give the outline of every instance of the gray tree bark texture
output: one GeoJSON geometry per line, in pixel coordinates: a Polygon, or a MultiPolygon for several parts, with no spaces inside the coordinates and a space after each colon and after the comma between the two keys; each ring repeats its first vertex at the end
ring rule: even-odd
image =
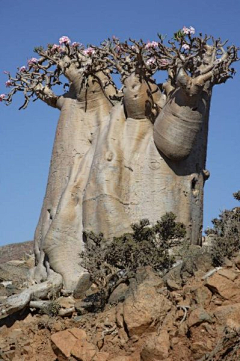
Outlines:
{"type": "MultiPolygon", "coordinates": [[[[80,264],[80,255],[84,250],[83,231],[92,231],[97,234],[101,232],[109,240],[131,230],[131,224],[147,218],[154,224],[168,211],[177,215],[177,221],[184,223],[187,229],[187,236],[192,244],[200,244],[203,218],[203,192],[205,180],[209,177],[209,172],[205,169],[206,161],[209,112],[213,85],[226,81],[232,74],[231,63],[237,60],[237,49],[231,46],[226,52],[218,39],[211,45],[207,45],[208,38],[193,38],[189,34],[189,55],[185,50],[181,53],[173,43],[171,49],[164,47],[162,41],[148,44],[133,41],[133,47],[114,39],[114,43],[107,42],[100,48],[79,49],[69,45],[67,38],[65,46],[60,52],[52,48],[45,51],[39,48],[38,52],[41,57],[37,66],[34,60],[28,71],[20,71],[17,77],[9,79],[15,87],[8,95],[8,104],[16,90],[26,90],[24,107],[28,106],[29,94],[35,93],[37,97],[61,111],[55,137],[46,192],[38,225],[36,229],[34,243],[36,259],[36,265],[32,276],[39,282],[46,281],[53,270],[62,276],[65,290],[78,292],[88,280],[88,275],[80,264]],[[70,87],[68,92],[58,98],[52,91],[52,85],[58,82],[62,73],[68,79],[70,87]],[[158,69],[168,71],[168,80],[163,84],[155,84],[153,73],[158,69]],[[121,75],[122,89],[118,90],[109,75],[115,71],[121,75]],[[55,73],[47,73],[51,65],[57,66],[55,73]],[[29,84],[29,72],[34,80],[29,84]],[[124,57],[119,54],[119,49],[123,49],[124,57]],[[159,54],[155,49],[157,45],[159,54]],[[48,64],[44,67],[46,59],[48,64]]],[[[186,45],[182,31],[179,36],[181,46],[186,45]]]]}
{"type": "MultiPolygon", "coordinates": [[[[64,98],[56,133],[46,194],[39,222],[35,235],[35,252],[38,258],[37,277],[46,278],[45,269],[42,265],[47,262],[54,271],[61,274],[66,288],[70,290],[76,288],[80,278],[85,273],[80,264],[80,253],[84,250],[83,231],[92,231],[97,234],[101,232],[108,238],[120,235],[131,230],[130,225],[146,217],[152,222],[156,222],[167,212],[173,211],[180,221],[186,225],[189,239],[195,244],[199,244],[201,238],[203,205],[203,187],[206,173],[205,168],[210,97],[207,93],[200,95],[194,104],[201,110],[193,110],[188,105],[189,99],[182,96],[180,88],[167,100],[154,124],[147,117],[145,107],[148,100],[146,84],[142,84],[136,76],[131,76],[127,83],[123,104],[111,105],[101,90],[100,86],[95,84],[88,88],[88,107],[85,113],[85,103],[75,99],[64,98]],[[39,267],[44,271],[39,273],[39,267]]],[[[159,93],[159,107],[164,101],[159,93]]]]}

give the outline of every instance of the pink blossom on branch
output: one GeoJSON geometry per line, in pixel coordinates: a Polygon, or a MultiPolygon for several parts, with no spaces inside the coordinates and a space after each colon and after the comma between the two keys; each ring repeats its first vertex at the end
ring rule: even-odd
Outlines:
{"type": "Polygon", "coordinates": [[[51,47],[51,52],[55,52],[56,51],[60,52],[61,48],[59,45],[55,44],[51,47]]]}
{"type": "Polygon", "coordinates": [[[59,39],[59,43],[60,45],[65,44],[70,44],[71,42],[71,41],[67,36],[63,36],[59,39]]]}
{"type": "Polygon", "coordinates": [[[149,42],[145,45],[145,49],[147,49],[154,48],[158,46],[158,43],[154,41],[150,42],[149,42]]]}
{"type": "Polygon", "coordinates": [[[189,50],[190,48],[191,47],[187,44],[185,42],[182,46],[183,49],[185,50],[189,50]]]}
{"type": "Polygon", "coordinates": [[[191,25],[189,28],[190,32],[190,34],[194,35],[195,33],[195,27],[194,29],[191,25]]]}
{"type": "Polygon", "coordinates": [[[11,74],[10,73],[9,71],[4,71],[3,73],[7,75],[11,74]]]}
{"type": "Polygon", "coordinates": [[[13,85],[12,81],[10,80],[9,80],[5,82],[6,87],[9,87],[13,85]]]}
{"type": "Polygon", "coordinates": [[[20,72],[25,72],[26,70],[26,66],[21,66],[19,69],[20,72]]]}
{"type": "Polygon", "coordinates": [[[184,27],[183,25],[182,32],[187,35],[188,34],[190,33],[190,29],[185,26],[184,27]]]}
{"type": "Polygon", "coordinates": [[[91,55],[95,53],[95,50],[91,47],[88,48],[84,50],[83,49],[83,54],[86,55],[91,55]]]}
{"type": "Polygon", "coordinates": [[[4,94],[0,94],[0,101],[1,103],[4,99],[6,95],[4,94]]]}
{"type": "Polygon", "coordinates": [[[38,63],[38,59],[37,59],[33,57],[34,58],[32,58],[28,60],[28,65],[30,65],[28,66],[33,65],[38,63]]]}
{"type": "Polygon", "coordinates": [[[83,45],[81,43],[77,42],[73,42],[72,45],[73,47],[77,47],[83,45]]]}
{"type": "Polygon", "coordinates": [[[182,29],[182,32],[186,35],[192,34],[191,35],[195,34],[195,27],[194,29],[191,25],[188,29],[185,25],[182,29]]]}
{"type": "Polygon", "coordinates": [[[153,57],[152,57],[150,58],[146,61],[147,66],[148,65],[151,65],[155,63],[156,61],[157,60],[153,57]]]}

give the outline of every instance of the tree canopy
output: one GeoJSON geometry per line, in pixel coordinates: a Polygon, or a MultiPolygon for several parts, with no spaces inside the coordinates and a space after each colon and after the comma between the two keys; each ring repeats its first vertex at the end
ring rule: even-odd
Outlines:
{"type": "MultiPolygon", "coordinates": [[[[0,101],[4,101],[7,105],[11,104],[15,92],[23,92],[24,102],[19,109],[25,109],[30,101],[40,99],[54,107],[58,107],[57,101],[59,97],[54,93],[53,88],[58,85],[62,86],[65,93],[70,85],[75,89],[75,96],[87,82],[90,75],[102,84],[98,75],[100,71],[109,79],[109,83],[115,87],[116,93],[113,100],[108,96],[110,102],[122,99],[122,92],[114,83],[112,75],[118,74],[123,85],[127,77],[133,73],[150,83],[154,83],[154,74],[159,71],[167,71],[168,78],[162,89],[167,95],[179,83],[188,91],[194,85],[201,88],[205,82],[209,81],[211,86],[222,83],[235,74],[235,70],[231,67],[232,63],[238,60],[238,48],[234,45],[226,46],[227,42],[202,34],[195,36],[195,29],[191,27],[184,27],[175,33],[172,39],[166,41],[166,36],[158,33],[158,41],[151,41],[145,42],[141,39],[137,41],[133,39],[123,42],[114,36],[103,41],[99,46],[91,45],[84,47],[81,43],[73,42],[66,36],[62,36],[59,40],[59,44],[48,44],[46,48],[39,46],[33,50],[38,54],[38,58],[33,57],[28,60],[27,65],[19,67],[16,75],[12,76],[9,72],[5,72],[8,77],[5,85],[10,88],[9,94],[0,94],[0,101]]],[[[105,82],[102,91],[107,86],[105,82]]]]}

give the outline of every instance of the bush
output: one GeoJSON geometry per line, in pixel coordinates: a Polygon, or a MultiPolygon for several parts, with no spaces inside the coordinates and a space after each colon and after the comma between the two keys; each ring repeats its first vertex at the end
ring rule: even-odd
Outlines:
{"type": "Polygon", "coordinates": [[[129,278],[134,276],[138,268],[150,265],[156,272],[166,271],[172,266],[174,259],[170,257],[168,251],[172,240],[184,236],[186,232],[183,223],[175,222],[176,216],[172,213],[168,213],[154,225],[150,225],[150,221],[145,219],[137,223],[131,225],[133,233],[126,233],[119,237],[115,237],[111,242],[105,240],[103,234],[95,235],[93,232],[85,233],[85,250],[81,255],[82,260],[81,264],[90,274],[92,281],[96,284],[103,299],[102,305],[105,305],[112,291],[122,282],[126,282],[129,278]]]}
{"type": "MultiPolygon", "coordinates": [[[[226,210],[221,213],[218,218],[212,219],[213,228],[207,230],[204,232],[208,235],[213,235],[213,241],[211,253],[212,255],[213,263],[215,266],[219,266],[223,264],[225,258],[231,258],[236,252],[240,250],[240,207],[236,207],[231,210],[226,210]]],[[[240,191],[236,192],[233,195],[235,199],[240,200],[240,191]]]]}

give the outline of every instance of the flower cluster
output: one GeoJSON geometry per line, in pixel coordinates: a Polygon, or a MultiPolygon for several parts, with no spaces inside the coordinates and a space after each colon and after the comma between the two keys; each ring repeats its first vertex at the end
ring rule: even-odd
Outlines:
{"type": "Polygon", "coordinates": [[[156,59],[153,57],[152,57],[150,58],[146,61],[147,66],[148,65],[152,65],[152,64],[156,63],[156,59]]]}
{"type": "Polygon", "coordinates": [[[67,36],[63,36],[59,39],[59,43],[60,45],[65,44],[70,44],[71,42],[71,41],[67,36]]]}
{"type": "Polygon", "coordinates": [[[21,66],[19,69],[20,72],[26,72],[26,66],[21,66]]]}
{"type": "Polygon", "coordinates": [[[188,27],[184,26],[175,33],[173,38],[165,46],[163,36],[158,34],[160,41],[151,41],[145,42],[141,39],[138,41],[130,39],[127,41],[122,42],[115,36],[106,40],[99,46],[90,45],[85,48],[80,42],[73,42],[66,36],[62,36],[57,44],[49,44],[45,50],[41,45],[33,50],[39,55],[39,59],[35,58],[30,58],[25,66],[19,67],[16,76],[12,78],[8,71],[4,72],[7,76],[6,86],[11,88],[8,95],[0,94],[0,102],[5,102],[9,105],[12,101],[12,96],[18,91],[24,92],[25,102],[21,108],[26,108],[31,98],[34,97],[39,98],[39,84],[43,85],[41,99],[47,102],[55,105],[55,101],[56,97],[52,90],[53,86],[62,84],[60,76],[65,75],[70,81],[81,71],[83,82],[85,82],[91,74],[97,74],[97,72],[106,70],[109,77],[109,82],[117,89],[110,74],[119,74],[121,78],[121,82],[124,83],[126,78],[137,70],[140,75],[146,78],[153,77],[157,71],[168,70],[171,75],[171,82],[174,83],[176,70],[182,65],[191,77],[199,73],[199,66],[204,63],[203,57],[205,45],[211,38],[212,42],[209,46],[216,51],[217,55],[212,61],[213,67],[218,68],[219,72],[214,73],[211,82],[218,85],[234,75],[234,69],[229,67],[234,61],[238,60],[238,48],[234,46],[228,47],[226,52],[223,48],[220,39],[215,40],[207,35],[203,38],[201,33],[199,37],[193,37],[195,30],[192,26],[188,27]],[[70,64],[71,68],[67,75],[70,64]]]}
{"type": "Polygon", "coordinates": [[[7,80],[5,83],[6,87],[9,87],[13,85],[13,84],[11,80],[7,80]]]}
{"type": "Polygon", "coordinates": [[[182,32],[186,35],[194,35],[195,33],[195,27],[194,29],[191,25],[188,29],[185,25],[182,29],[182,32]]]}
{"type": "Polygon", "coordinates": [[[154,41],[150,42],[148,42],[145,47],[145,49],[156,48],[158,45],[158,43],[154,41]]]}
{"type": "Polygon", "coordinates": [[[38,63],[38,59],[37,59],[33,57],[34,58],[32,58],[28,60],[28,64],[29,66],[34,65],[38,63]]]}
{"type": "Polygon", "coordinates": [[[81,43],[77,42],[73,42],[72,45],[74,47],[78,47],[82,45],[81,43]]]}
{"type": "Polygon", "coordinates": [[[88,49],[83,50],[83,54],[86,55],[91,55],[95,53],[95,50],[91,47],[86,48],[88,49]]]}
{"type": "Polygon", "coordinates": [[[56,51],[60,52],[61,50],[61,49],[60,45],[54,44],[53,45],[51,48],[51,53],[52,53],[56,51]]]}
{"type": "Polygon", "coordinates": [[[185,50],[189,50],[190,48],[190,46],[186,43],[185,42],[182,46],[183,49],[185,50]]]}

